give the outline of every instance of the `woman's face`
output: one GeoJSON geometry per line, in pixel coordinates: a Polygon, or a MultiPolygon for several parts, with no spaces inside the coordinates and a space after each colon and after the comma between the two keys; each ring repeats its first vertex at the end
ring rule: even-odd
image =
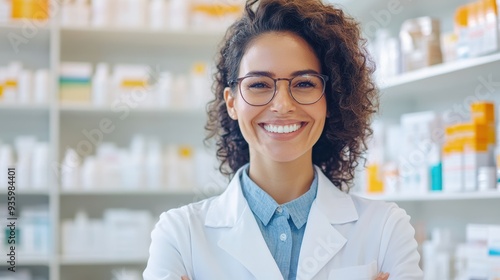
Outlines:
{"type": "MultiPolygon", "coordinates": [[[[292,98],[289,92],[288,81],[282,80],[277,82],[277,90],[273,100],[265,106],[253,106],[246,103],[242,98],[237,87],[234,93],[227,87],[224,94],[229,115],[238,122],[242,133],[250,148],[250,159],[254,161],[269,160],[277,162],[291,162],[299,159],[312,160],[312,148],[321,135],[325,122],[327,108],[324,96],[314,104],[308,105],[301,105],[292,98]],[[284,133],[274,132],[278,129],[292,132],[284,133]]],[[[243,77],[254,72],[266,72],[273,78],[290,78],[300,71],[321,74],[321,68],[320,63],[313,50],[306,41],[299,36],[288,32],[273,32],[261,35],[251,42],[241,60],[238,77],[243,77]]]]}

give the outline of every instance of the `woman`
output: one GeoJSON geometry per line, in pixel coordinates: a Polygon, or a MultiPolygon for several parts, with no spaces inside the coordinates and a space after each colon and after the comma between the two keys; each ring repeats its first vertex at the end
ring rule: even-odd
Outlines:
{"type": "Polygon", "coordinates": [[[365,141],[371,133],[370,120],[377,108],[378,94],[370,77],[372,73],[357,23],[340,10],[316,0],[260,0],[247,1],[244,16],[229,28],[218,59],[215,87],[215,99],[209,105],[208,140],[215,138],[222,172],[232,178],[226,191],[219,196],[163,213],[153,232],[148,264],[144,274],[144,279],[300,279],[417,279],[422,279],[414,233],[406,213],[394,204],[367,200],[346,193],[361,154],[365,151],[365,141]]]}

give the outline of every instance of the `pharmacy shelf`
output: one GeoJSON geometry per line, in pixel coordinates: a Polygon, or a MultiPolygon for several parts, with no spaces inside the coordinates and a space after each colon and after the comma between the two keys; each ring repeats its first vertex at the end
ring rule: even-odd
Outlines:
{"type": "Polygon", "coordinates": [[[61,255],[58,262],[62,265],[110,265],[145,264],[149,258],[146,256],[104,256],[100,255],[92,256],[67,256],[61,255]]]}
{"type": "MultiPolygon", "coordinates": [[[[59,104],[59,111],[62,113],[81,113],[85,114],[114,113],[122,113],[123,108],[120,108],[120,111],[116,112],[116,110],[109,106],[103,106],[99,107],[88,104],[71,104],[59,104]]],[[[137,113],[148,114],[172,114],[174,115],[179,114],[198,115],[205,114],[204,109],[202,108],[193,108],[189,109],[166,107],[163,108],[159,107],[149,107],[151,108],[144,107],[134,108],[128,107],[127,109],[131,112],[137,113]]]]}
{"type": "Polygon", "coordinates": [[[489,76],[493,75],[493,82],[498,82],[498,70],[500,67],[500,53],[497,53],[481,57],[460,60],[453,62],[440,64],[406,73],[400,75],[379,83],[379,87],[384,98],[411,97],[417,98],[428,97],[432,97],[438,95],[447,96],[455,91],[465,90],[473,94],[476,87],[481,84],[479,78],[481,77],[485,80],[489,80],[489,76]]]}
{"type": "Polygon", "coordinates": [[[51,260],[49,257],[45,256],[23,256],[21,253],[20,255],[16,257],[16,265],[24,267],[27,266],[46,266],[50,265],[51,260]]]}
{"type": "Polygon", "coordinates": [[[378,28],[389,28],[392,26],[399,26],[402,20],[409,18],[431,14],[436,16],[447,12],[453,4],[458,2],[467,3],[467,0],[439,1],[432,0],[406,1],[384,1],[380,0],[370,1],[344,0],[327,0],[327,2],[335,4],[348,13],[365,24],[371,21],[376,23],[378,28]],[[388,18],[381,19],[377,17],[384,12],[384,16],[389,14],[388,18]],[[395,12],[391,13],[391,8],[394,9],[395,12]]]}
{"type": "MultiPolygon", "coordinates": [[[[26,190],[16,190],[15,193],[16,195],[20,195],[39,196],[48,196],[50,195],[50,191],[48,190],[36,190],[28,189],[26,190]]],[[[2,195],[7,195],[7,192],[3,193],[0,193],[0,197],[2,195]]]]}
{"type": "Polygon", "coordinates": [[[5,111],[27,111],[31,112],[35,111],[46,112],[48,113],[49,109],[50,109],[48,104],[10,104],[0,103],[0,110],[5,111]]]}
{"type": "Polygon", "coordinates": [[[500,199],[500,191],[491,191],[487,192],[461,193],[445,193],[441,192],[437,193],[417,194],[394,194],[388,195],[384,194],[376,195],[360,194],[359,196],[365,197],[365,198],[377,200],[392,201],[398,202],[399,201],[446,201],[469,200],[477,200],[496,199],[500,199]]]}
{"type": "Polygon", "coordinates": [[[196,195],[195,191],[191,190],[180,191],[170,190],[137,190],[115,189],[103,189],[99,190],[63,190],[59,193],[64,196],[99,196],[103,195],[116,196],[155,196],[159,195],[170,196],[192,196],[196,195]]]}
{"type": "Polygon", "coordinates": [[[168,47],[171,46],[186,46],[191,47],[195,46],[200,47],[215,46],[222,40],[224,33],[212,31],[194,30],[170,31],[172,30],[157,30],[146,28],[125,29],[123,28],[104,28],[82,27],[63,27],[61,30],[61,39],[62,43],[69,42],[73,44],[95,42],[102,44],[111,43],[114,45],[120,45],[129,46],[132,44],[139,44],[143,46],[151,45],[168,47]]]}
{"type": "Polygon", "coordinates": [[[23,20],[18,21],[14,21],[7,23],[0,23],[0,38],[3,38],[0,41],[0,49],[4,50],[7,47],[12,49],[12,44],[17,45],[22,49],[26,44],[43,45],[48,46],[50,38],[51,22],[47,21],[42,22],[23,20]]]}
{"type": "Polygon", "coordinates": [[[0,23],[0,30],[15,31],[20,29],[27,28],[27,26],[35,26],[39,29],[49,31],[51,26],[51,21],[35,21],[24,19],[26,20],[12,20],[8,22],[0,23]]]}

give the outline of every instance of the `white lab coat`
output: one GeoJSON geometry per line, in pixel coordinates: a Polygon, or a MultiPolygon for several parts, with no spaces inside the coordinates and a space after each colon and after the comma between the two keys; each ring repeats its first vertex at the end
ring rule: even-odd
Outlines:
{"type": "MultiPolygon", "coordinates": [[[[297,279],[303,280],[308,279],[374,279],[378,272],[387,272],[391,274],[390,279],[403,280],[423,279],[423,274],[418,264],[419,258],[413,229],[409,222],[410,217],[393,203],[369,200],[344,193],[334,186],[318,167],[315,167],[318,175],[318,186],[317,195],[310,209],[299,257],[297,279]]],[[[192,280],[244,280],[248,279],[269,280],[284,279],[268,248],[240,187],[239,177],[240,169],[234,177],[225,192],[218,196],[172,210],[162,214],[151,235],[152,239],[148,264],[143,274],[144,280],[180,280],[182,275],[187,275],[192,280]]]]}

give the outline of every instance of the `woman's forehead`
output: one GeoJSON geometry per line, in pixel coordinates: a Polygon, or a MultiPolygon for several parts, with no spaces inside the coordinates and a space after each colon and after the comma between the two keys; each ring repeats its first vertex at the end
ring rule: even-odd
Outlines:
{"type": "Polygon", "coordinates": [[[265,71],[273,73],[277,75],[287,75],[294,72],[306,69],[311,69],[320,72],[321,66],[318,58],[317,58],[313,49],[302,37],[290,32],[272,32],[263,34],[252,40],[248,46],[240,62],[240,76],[252,71],[265,71]]]}

